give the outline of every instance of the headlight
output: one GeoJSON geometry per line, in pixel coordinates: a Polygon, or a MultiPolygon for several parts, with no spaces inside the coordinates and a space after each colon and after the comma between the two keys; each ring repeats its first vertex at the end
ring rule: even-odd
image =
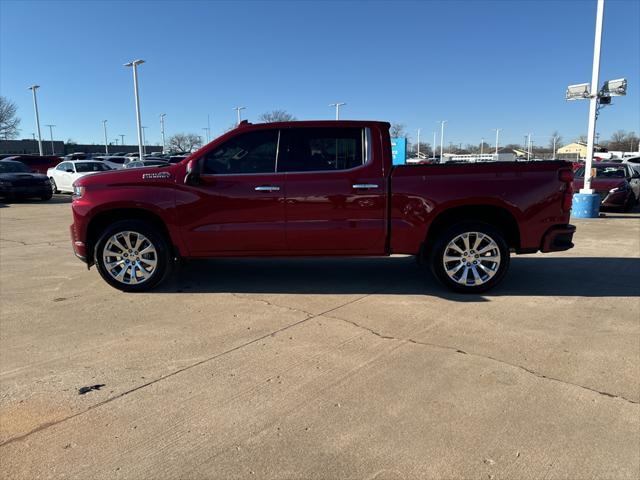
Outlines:
{"type": "Polygon", "coordinates": [[[73,197],[77,198],[81,198],[83,195],[85,191],[85,188],[86,187],[73,185],[73,194],[72,192],[73,197]]]}
{"type": "Polygon", "coordinates": [[[0,187],[11,187],[12,185],[13,184],[9,181],[0,181],[0,187]]]}
{"type": "Polygon", "coordinates": [[[628,190],[628,184],[623,184],[625,185],[622,185],[613,189],[609,190],[609,193],[616,193],[623,192],[628,190]]]}

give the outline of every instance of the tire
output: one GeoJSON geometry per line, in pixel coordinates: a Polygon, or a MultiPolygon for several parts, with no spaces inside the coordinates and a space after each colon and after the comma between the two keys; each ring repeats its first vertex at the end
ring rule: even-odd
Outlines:
{"type": "Polygon", "coordinates": [[[628,212],[632,211],[635,206],[637,202],[634,194],[631,192],[628,197],[627,201],[626,201],[624,206],[622,209],[623,212],[628,212]]]}
{"type": "Polygon", "coordinates": [[[464,221],[454,225],[440,234],[432,245],[429,257],[429,262],[432,273],[440,282],[449,289],[456,292],[472,294],[484,292],[494,287],[502,281],[508,269],[510,261],[510,255],[509,248],[503,233],[493,226],[482,222],[464,221]],[[469,248],[464,247],[467,241],[469,248]]]}
{"type": "Polygon", "coordinates": [[[42,201],[46,201],[50,200],[53,196],[53,191],[50,192],[40,197],[42,201]]]}
{"type": "Polygon", "coordinates": [[[138,292],[147,291],[157,286],[171,273],[171,262],[170,245],[165,236],[158,229],[146,222],[137,220],[123,220],[110,225],[102,234],[96,245],[94,253],[94,261],[100,275],[108,284],[117,289],[127,292],[138,292]]]}
{"type": "Polygon", "coordinates": [[[52,194],[57,194],[61,192],[57,189],[57,185],[54,179],[52,178],[50,178],[52,194]]]}

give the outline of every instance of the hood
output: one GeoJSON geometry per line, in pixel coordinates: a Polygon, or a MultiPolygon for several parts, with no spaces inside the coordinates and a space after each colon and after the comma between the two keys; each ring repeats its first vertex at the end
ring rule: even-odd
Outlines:
{"type": "MultiPolygon", "coordinates": [[[[599,178],[597,177],[592,179],[591,186],[592,189],[598,191],[608,191],[615,188],[625,185],[627,182],[627,180],[623,178],[599,178]]],[[[578,191],[579,189],[583,187],[584,182],[584,178],[576,178],[573,183],[574,191],[578,191]]]]}
{"type": "Polygon", "coordinates": [[[25,180],[26,179],[34,180],[38,180],[42,181],[48,178],[46,175],[38,173],[14,172],[10,172],[8,173],[0,173],[0,180],[7,181],[25,180]]]}

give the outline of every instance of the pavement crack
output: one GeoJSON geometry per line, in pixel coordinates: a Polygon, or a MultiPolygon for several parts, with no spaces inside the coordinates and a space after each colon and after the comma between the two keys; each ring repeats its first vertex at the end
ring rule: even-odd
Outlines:
{"type": "Polygon", "coordinates": [[[303,319],[290,324],[234,347],[193,363],[170,373],[108,398],[102,401],[88,407],[86,409],[58,420],[53,421],[42,424],[26,433],[9,438],[0,444],[0,448],[12,443],[23,440],[36,433],[85,414],[93,410],[103,406],[121,398],[184,372],[204,364],[218,359],[224,356],[261,341],[318,317],[324,316],[339,309],[357,302],[377,293],[383,290],[378,290],[373,292],[363,295],[332,308],[316,314],[309,314],[303,319]]]}
{"type": "Polygon", "coordinates": [[[370,333],[382,339],[408,343],[452,351],[452,352],[493,361],[510,367],[518,369],[542,379],[548,380],[590,391],[607,397],[621,400],[631,404],[640,404],[640,401],[603,391],[587,386],[566,381],[558,378],[545,375],[529,368],[487,355],[465,351],[455,347],[416,340],[411,338],[400,338],[383,334],[371,328],[362,325],[350,320],[333,316],[325,315],[326,317],[345,322],[370,333]]]}
{"type": "Polygon", "coordinates": [[[286,309],[290,311],[299,313],[303,313],[310,316],[315,315],[314,313],[304,310],[297,308],[279,304],[266,300],[243,295],[236,293],[231,292],[231,295],[236,298],[244,300],[247,300],[264,304],[270,306],[286,309]]]}

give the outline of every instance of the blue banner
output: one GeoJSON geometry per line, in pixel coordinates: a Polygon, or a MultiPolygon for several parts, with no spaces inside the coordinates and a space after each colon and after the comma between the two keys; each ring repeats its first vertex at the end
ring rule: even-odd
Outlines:
{"type": "Polygon", "coordinates": [[[406,162],[406,153],[407,143],[406,138],[391,138],[392,156],[392,161],[393,165],[404,165],[406,162]]]}

